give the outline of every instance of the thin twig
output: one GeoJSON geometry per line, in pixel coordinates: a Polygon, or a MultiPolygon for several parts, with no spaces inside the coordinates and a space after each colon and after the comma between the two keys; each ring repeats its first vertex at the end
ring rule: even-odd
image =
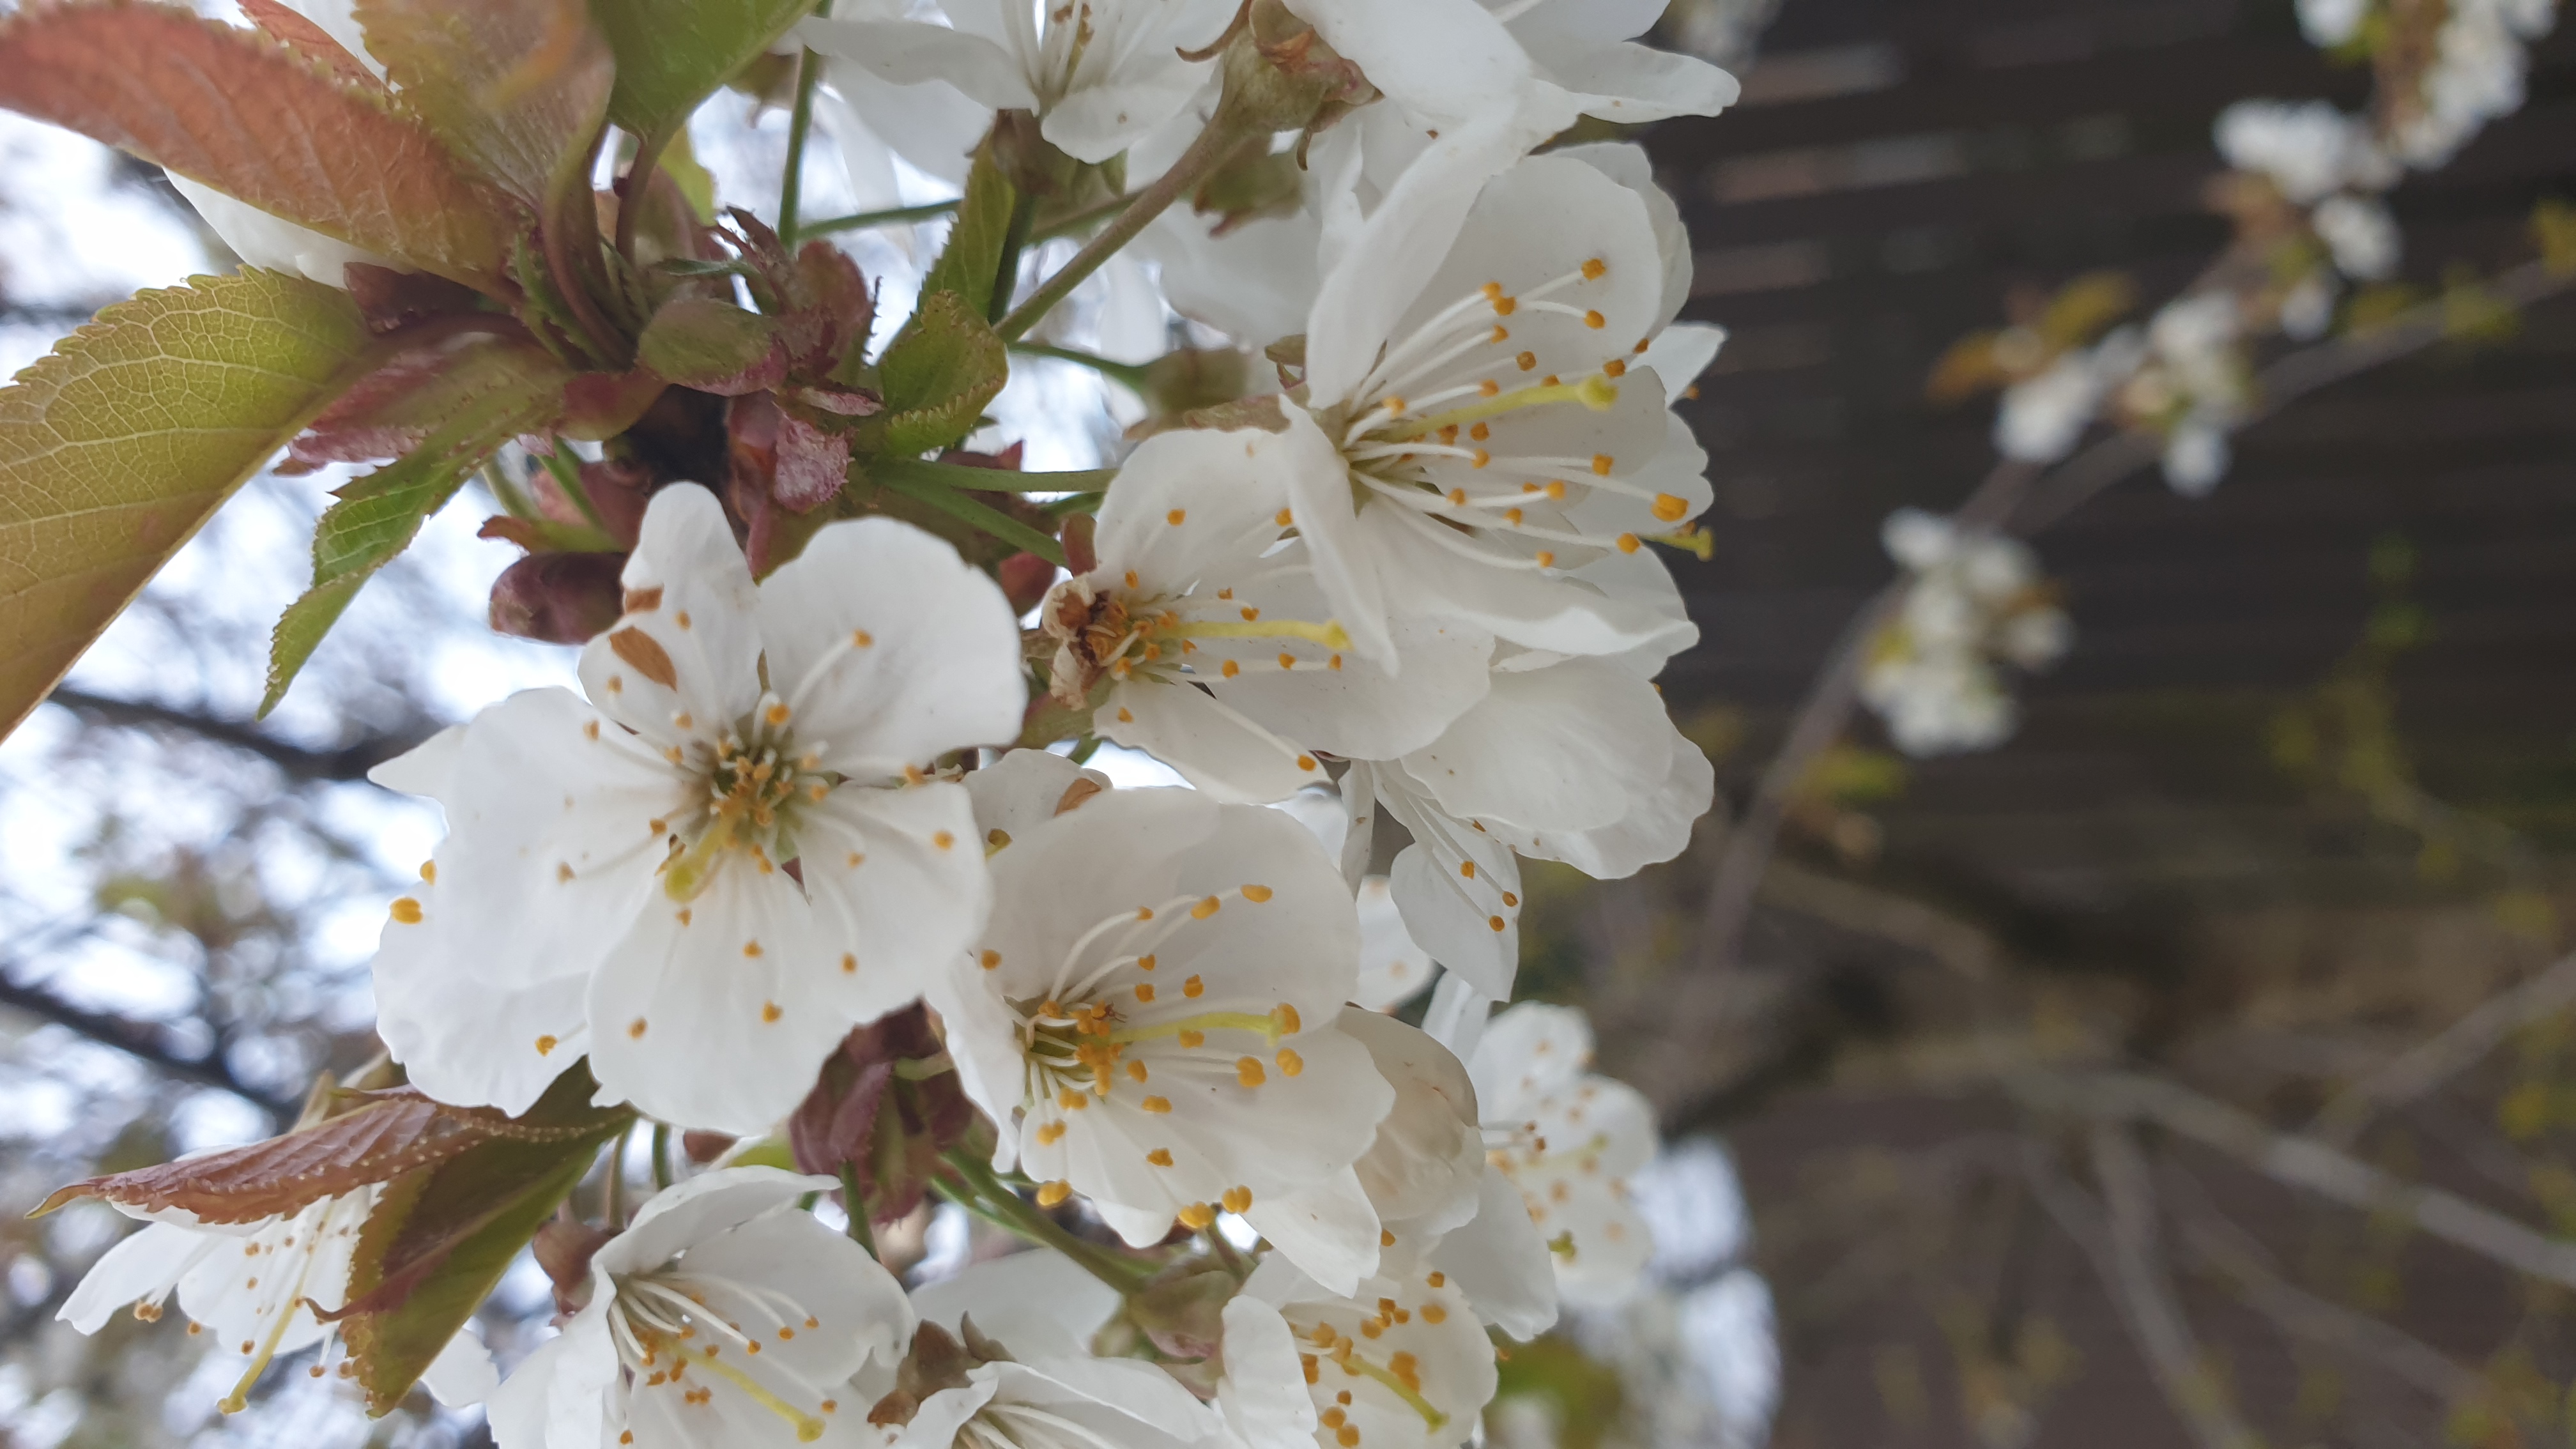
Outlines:
{"type": "Polygon", "coordinates": [[[2576,953],[2571,953],[2530,979],[2480,1004],[2438,1033],[2343,1089],[2320,1110],[2309,1129],[2320,1139],[2338,1146],[2350,1144],[2376,1115],[2419,1099],[2483,1059],[2522,1027],[2576,1006],[2576,953]]]}
{"type": "Polygon", "coordinates": [[[2086,1077],[2031,1074],[2008,1084],[2026,1103],[2040,1110],[2071,1109],[2099,1118],[2148,1121],[2234,1157],[2275,1180],[2362,1211],[2403,1218],[2427,1234],[2527,1276],[2576,1287],[2576,1244],[2558,1239],[2441,1189],[2404,1182],[2318,1139],[2279,1132],[2238,1109],[2161,1078],[2117,1073],[2086,1077]]]}
{"type": "Polygon", "coordinates": [[[300,1105],[274,1096],[239,1079],[224,1059],[222,1046],[202,1057],[182,1056],[165,1044],[166,1030],[161,1024],[139,1021],[78,1007],[39,988],[0,978],[0,1005],[67,1029],[87,1039],[129,1055],[167,1075],[231,1093],[267,1113],[276,1122],[292,1121],[300,1105]]]}
{"type": "Polygon", "coordinates": [[[1132,201],[1044,283],[997,324],[996,331],[1006,343],[1023,337],[1054,307],[1168,207],[1249,146],[1268,138],[1211,124],[1165,174],[1136,193],[1132,201]]]}
{"type": "Polygon", "coordinates": [[[2142,1153],[2125,1125],[2097,1124],[2091,1136],[2093,1165],[2104,1192],[2109,1222],[2108,1240],[2116,1291],[2127,1303],[2132,1329],[2168,1397],[2200,1441],[2211,1449],[2252,1449],[2261,1441],[2234,1413],[2209,1367],[2162,1262],[2152,1181],[2142,1153]]]}
{"type": "Polygon", "coordinates": [[[276,738],[246,721],[232,720],[145,701],[119,699],[64,685],[53,692],[49,700],[91,720],[111,724],[174,728],[260,756],[296,779],[339,782],[364,780],[369,770],[416,747],[431,731],[367,735],[337,749],[316,750],[276,738]]]}

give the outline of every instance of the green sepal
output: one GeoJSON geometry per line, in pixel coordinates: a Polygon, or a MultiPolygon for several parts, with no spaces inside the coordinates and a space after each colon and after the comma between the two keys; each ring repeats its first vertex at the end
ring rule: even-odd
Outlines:
{"type": "Polygon", "coordinates": [[[985,406],[999,393],[1008,376],[1008,350],[970,298],[953,291],[925,291],[914,316],[886,350],[879,364],[879,385],[885,402],[880,451],[887,456],[908,457],[959,442],[976,427],[985,406]]]}

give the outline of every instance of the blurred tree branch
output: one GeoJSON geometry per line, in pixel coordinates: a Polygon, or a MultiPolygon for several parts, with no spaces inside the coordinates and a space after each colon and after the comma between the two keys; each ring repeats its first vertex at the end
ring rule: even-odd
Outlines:
{"type": "Polygon", "coordinates": [[[163,1026],[81,1008],[37,987],[16,983],[0,974],[0,1005],[67,1029],[87,1039],[121,1051],[170,1076],[226,1091],[265,1111],[276,1123],[293,1119],[298,1107],[238,1078],[225,1060],[226,1041],[219,1032],[215,1048],[200,1059],[181,1055],[165,1044],[163,1026]]]}
{"type": "Polygon", "coordinates": [[[174,729],[260,756],[299,781],[362,782],[370,769],[417,746],[433,729],[366,734],[337,749],[314,749],[280,739],[251,724],[150,702],[120,699],[66,686],[57,688],[49,699],[88,720],[103,724],[174,729]]]}
{"type": "Polygon", "coordinates": [[[2480,1061],[2521,1028],[2576,1005],[2576,953],[2571,953],[2517,986],[2483,1002],[2436,1035],[2386,1063],[2376,1071],[2344,1088],[2318,1113],[2311,1129],[2320,1139],[2338,1146],[2350,1145],[2375,1114],[2416,1101],[2480,1061]]]}

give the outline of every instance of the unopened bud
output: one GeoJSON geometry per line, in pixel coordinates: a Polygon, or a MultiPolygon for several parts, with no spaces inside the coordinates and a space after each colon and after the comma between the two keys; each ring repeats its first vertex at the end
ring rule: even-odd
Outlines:
{"type": "Polygon", "coordinates": [[[531,1245],[532,1256],[551,1281],[557,1309],[566,1316],[578,1312],[586,1300],[591,1259],[615,1234],[569,1218],[549,1218],[535,1233],[531,1245]]]}
{"type": "Polygon", "coordinates": [[[1252,134],[1318,130],[1377,94],[1354,63],[1342,57],[1309,25],[1279,0],[1251,0],[1242,23],[1232,34],[1220,59],[1224,89],[1217,122],[1252,134]]]}
{"type": "Polygon", "coordinates": [[[622,553],[552,553],[527,556],[505,570],[491,588],[489,624],[497,633],[554,643],[580,644],[611,627],[622,613],[620,575],[626,558],[622,553]]]}
{"type": "Polygon", "coordinates": [[[1015,614],[1025,614],[1044,599],[1055,578],[1056,565],[1034,553],[1022,552],[1003,559],[997,568],[998,579],[1015,614]]]}

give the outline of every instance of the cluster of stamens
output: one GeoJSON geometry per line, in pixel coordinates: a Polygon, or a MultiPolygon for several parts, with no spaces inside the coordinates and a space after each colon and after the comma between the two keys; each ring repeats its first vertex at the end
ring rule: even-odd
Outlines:
{"type": "MultiPolygon", "coordinates": [[[[1103,677],[1123,683],[1141,673],[1150,678],[1192,677],[1230,679],[1252,671],[1341,670],[1349,638],[1338,622],[1280,619],[1238,599],[1231,585],[1206,594],[1153,593],[1132,569],[1107,588],[1088,578],[1060,583],[1042,612],[1043,626],[1059,643],[1051,680],[1051,693],[1071,707],[1080,707],[1103,677]],[[1276,659],[1229,656],[1213,661],[1198,659],[1202,640],[1278,640],[1276,659]],[[1327,658],[1301,657],[1294,645],[1320,646],[1327,658]]],[[[1173,510],[1166,526],[1187,527],[1186,510],[1173,510]]],[[[1302,563],[1273,564],[1262,573],[1303,569],[1302,563]]],[[[1286,528],[1291,516],[1283,509],[1278,522],[1286,528]]]]}
{"type": "MultiPolygon", "coordinates": [[[[1498,454],[1491,450],[1493,420],[1527,409],[1569,404],[1603,412],[1615,405],[1628,361],[1616,356],[1571,381],[1556,373],[1506,384],[1504,376],[1537,372],[1538,354],[1517,345],[1508,320],[1523,311],[1572,315],[1594,330],[1608,325],[1602,313],[1558,298],[1606,275],[1608,265],[1597,257],[1562,275],[1515,295],[1493,280],[1438,313],[1410,336],[1392,345],[1357,393],[1365,401],[1347,417],[1340,442],[1362,502],[1377,498],[1454,527],[1512,534],[1547,544],[1634,553],[1647,538],[1673,542],[1680,534],[1588,534],[1570,523],[1561,508],[1600,490],[1644,501],[1656,520],[1680,526],[1690,507],[1685,499],[1628,481],[1610,453],[1584,457],[1498,454]],[[1431,475],[1432,463],[1464,464],[1483,487],[1456,481],[1444,489],[1431,475]]],[[[1544,571],[1560,566],[1554,548],[1540,548],[1524,566],[1544,571]]],[[[1425,538],[1462,552],[1453,529],[1422,529],[1425,538]]],[[[1480,562],[1500,562],[1487,553],[1474,552],[1480,562]]],[[[1648,348],[1640,339],[1631,355],[1648,348]]]]}
{"type": "MultiPolygon", "coordinates": [[[[1361,1316],[1353,1332],[1344,1332],[1326,1320],[1299,1327],[1301,1365],[1307,1385],[1320,1389],[1327,1364],[1347,1378],[1370,1380],[1391,1392],[1435,1431],[1447,1423],[1449,1418],[1424,1395],[1418,1356],[1399,1349],[1380,1362],[1374,1357],[1374,1347],[1389,1330],[1410,1323],[1417,1314],[1429,1325],[1444,1323],[1448,1310],[1436,1300],[1427,1300],[1416,1308],[1406,1308],[1393,1297],[1379,1297],[1373,1314],[1361,1316]]],[[[1323,1409],[1318,1421],[1342,1449],[1358,1449],[1362,1432],[1348,1418],[1355,1393],[1347,1387],[1335,1391],[1333,1403],[1323,1409]]],[[[1432,1271],[1425,1281],[1435,1290],[1445,1285],[1445,1275],[1432,1271]]]]}
{"type": "MultiPolygon", "coordinates": [[[[764,875],[775,871],[781,861],[793,858],[792,825],[796,805],[823,800],[837,780],[821,769],[814,751],[797,751],[788,728],[792,716],[788,705],[768,695],[744,725],[690,751],[673,746],[674,764],[687,764],[693,752],[703,766],[707,794],[693,839],[671,834],[671,854],[662,867],[665,893],[684,903],[704,890],[721,856],[739,850],[764,875]]],[[[656,822],[656,829],[668,829],[670,822],[656,822]]]]}
{"type": "MultiPolygon", "coordinates": [[[[782,1343],[821,1329],[821,1322],[784,1295],[741,1282],[726,1282],[723,1290],[741,1297],[754,1313],[770,1320],[764,1329],[752,1330],[709,1309],[707,1289],[675,1273],[620,1277],[608,1325],[623,1368],[639,1389],[672,1388],[686,1405],[702,1406],[712,1402],[715,1380],[741,1392],[794,1427],[799,1442],[813,1442],[825,1434],[825,1416],[838,1411],[838,1402],[773,1360],[763,1366],[762,1376],[781,1384],[796,1400],[815,1405],[811,1413],[724,1356],[733,1349],[753,1361],[764,1351],[764,1333],[782,1343]]],[[[619,1442],[632,1443],[629,1432],[619,1442]]]]}
{"type": "MultiPolygon", "coordinates": [[[[1205,980],[1195,973],[1175,982],[1158,977],[1158,949],[1189,924],[1213,919],[1231,900],[1263,905],[1275,896],[1269,886],[1247,884],[1232,890],[1119,912],[1094,924],[1067,950],[1054,992],[1043,999],[1015,1001],[1025,1071],[1024,1096],[1037,1120],[1037,1145],[1053,1146],[1070,1131],[1069,1120],[1124,1086],[1137,1092],[1136,1108],[1157,1117],[1174,1110],[1138,1045],[1168,1040],[1182,1052],[1204,1056],[1163,1057],[1162,1067],[1227,1072],[1239,1087],[1253,1090],[1268,1083],[1272,1070],[1292,1079],[1304,1072],[1304,1059],[1283,1041],[1304,1029],[1298,1008],[1283,1000],[1264,1012],[1212,1010],[1140,1017],[1141,1009],[1165,1003],[1168,993],[1192,1003],[1206,995],[1205,980]],[[1114,941],[1105,959],[1083,971],[1078,964],[1095,948],[1114,941]],[[1245,1052],[1246,1038],[1259,1038],[1260,1054],[1245,1052]]],[[[1238,1185],[1221,1193],[1219,1204],[1193,1203],[1180,1210],[1178,1219],[1193,1231],[1209,1227],[1219,1210],[1243,1213],[1254,1201],[1250,1187],[1238,1185]]],[[[1050,1208],[1071,1194],[1069,1182],[1041,1183],[1037,1201],[1050,1208]]],[[[1170,1147],[1162,1145],[1148,1150],[1147,1164],[1166,1169],[1176,1164],[1170,1147]]],[[[981,957],[987,970],[1000,966],[998,952],[981,957]]]]}

